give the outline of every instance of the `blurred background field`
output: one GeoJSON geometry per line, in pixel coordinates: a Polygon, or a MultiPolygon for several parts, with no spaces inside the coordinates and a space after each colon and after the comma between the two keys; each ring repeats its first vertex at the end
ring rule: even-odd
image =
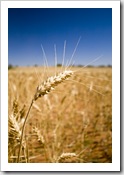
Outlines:
{"type": "MultiPolygon", "coordinates": [[[[29,116],[26,126],[25,135],[26,145],[26,152],[22,151],[21,162],[43,163],[44,162],[59,162],[90,163],[88,162],[97,163],[103,163],[112,162],[112,71],[111,67],[96,67],[86,68],[72,67],[71,70],[79,70],[70,78],[59,85],[53,91],[37,100],[34,104],[29,116]],[[69,157],[64,159],[60,158],[63,153],[75,153],[75,156],[69,157]]],[[[38,85],[42,82],[49,76],[54,76],[55,72],[61,72],[63,68],[59,67],[55,68],[50,66],[48,70],[46,70],[42,67],[17,67],[8,70],[8,112],[9,116],[14,114],[16,106],[16,113],[22,117],[20,118],[25,118],[25,116],[32,99],[38,85]]],[[[9,153],[9,162],[16,162],[18,150],[18,140],[16,140],[17,144],[14,150],[9,153]]]]}

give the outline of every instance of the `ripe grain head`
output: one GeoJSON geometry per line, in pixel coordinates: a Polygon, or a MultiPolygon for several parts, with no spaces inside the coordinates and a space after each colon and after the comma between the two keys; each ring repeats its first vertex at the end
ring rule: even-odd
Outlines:
{"type": "Polygon", "coordinates": [[[69,70],[65,70],[65,71],[58,74],[54,76],[48,77],[42,84],[38,86],[36,92],[34,96],[34,101],[36,101],[39,97],[44,96],[44,95],[49,93],[49,92],[55,88],[55,86],[56,86],[61,83],[68,78],[71,77],[72,73],[73,75],[73,71],[69,70]]]}

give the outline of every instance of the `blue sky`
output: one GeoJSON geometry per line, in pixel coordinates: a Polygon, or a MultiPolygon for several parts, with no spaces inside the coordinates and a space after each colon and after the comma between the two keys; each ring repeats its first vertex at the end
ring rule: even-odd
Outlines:
{"type": "Polygon", "coordinates": [[[98,61],[93,63],[93,65],[105,65],[112,64],[112,9],[110,8],[55,8],[9,8],[8,11],[8,60],[9,64],[17,65],[21,66],[32,65],[36,64],[39,65],[43,65],[43,55],[41,45],[42,44],[45,51],[49,66],[55,64],[55,59],[54,44],[56,45],[57,55],[57,62],[62,64],[63,51],[64,41],[66,40],[65,62],[70,59],[72,55],[79,38],[81,35],[81,39],[74,55],[73,60],[75,60],[75,66],[80,64],[84,65],[88,63],[101,55],[103,56],[98,61]]]}

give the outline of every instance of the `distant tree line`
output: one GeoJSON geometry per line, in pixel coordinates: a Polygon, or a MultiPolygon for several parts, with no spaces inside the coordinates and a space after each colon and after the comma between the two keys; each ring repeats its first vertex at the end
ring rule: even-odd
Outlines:
{"type": "MultiPolygon", "coordinates": [[[[105,67],[111,67],[113,66],[109,64],[107,65],[100,65],[96,66],[92,65],[87,65],[88,68],[92,67],[90,68],[95,67],[102,67],[100,68],[105,67]]],[[[18,65],[15,66],[11,64],[8,65],[8,70],[18,67],[18,65]]],[[[77,65],[72,65],[72,67],[84,67],[86,65],[82,65],[81,64],[77,65]]],[[[58,63],[57,66],[58,67],[62,67],[62,64],[58,63]]],[[[34,64],[34,67],[38,67],[38,65],[36,64],[34,64]]],[[[29,66],[28,65],[28,67],[29,67],[29,66]]]]}
{"type": "MultiPolygon", "coordinates": [[[[109,64],[107,65],[100,65],[96,66],[92,65],[87,65],[87,67],[111,67],[113,66],[109,64]]],[[[78,65],[72,65],[72,67],[84,67],[85,65],[80,64],[78,65]]],[[[61,67],[63,65],[61,64],[57,64],[57,67],[61,67]]]]}
{"type": "Polygon", "coordinates": [[[8,70],[11,69],[18,67],[18,65],[15,66],[11,64],[8,65],[8,70]]]}

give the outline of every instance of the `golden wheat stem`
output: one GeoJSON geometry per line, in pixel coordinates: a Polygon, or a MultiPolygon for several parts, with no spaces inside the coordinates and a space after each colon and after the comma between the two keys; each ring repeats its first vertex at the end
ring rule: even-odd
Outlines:
{"type": "Polygon", "coordinates": [[[20,143],[18,155],[17,163],[19,163],[21,151],[22,146],[22,142],[24,133],[25,126],[29,113],[34,102],[34,100],[32,100],[27,113],[25,120],[23,125],[21,134],[20,143]]]}

